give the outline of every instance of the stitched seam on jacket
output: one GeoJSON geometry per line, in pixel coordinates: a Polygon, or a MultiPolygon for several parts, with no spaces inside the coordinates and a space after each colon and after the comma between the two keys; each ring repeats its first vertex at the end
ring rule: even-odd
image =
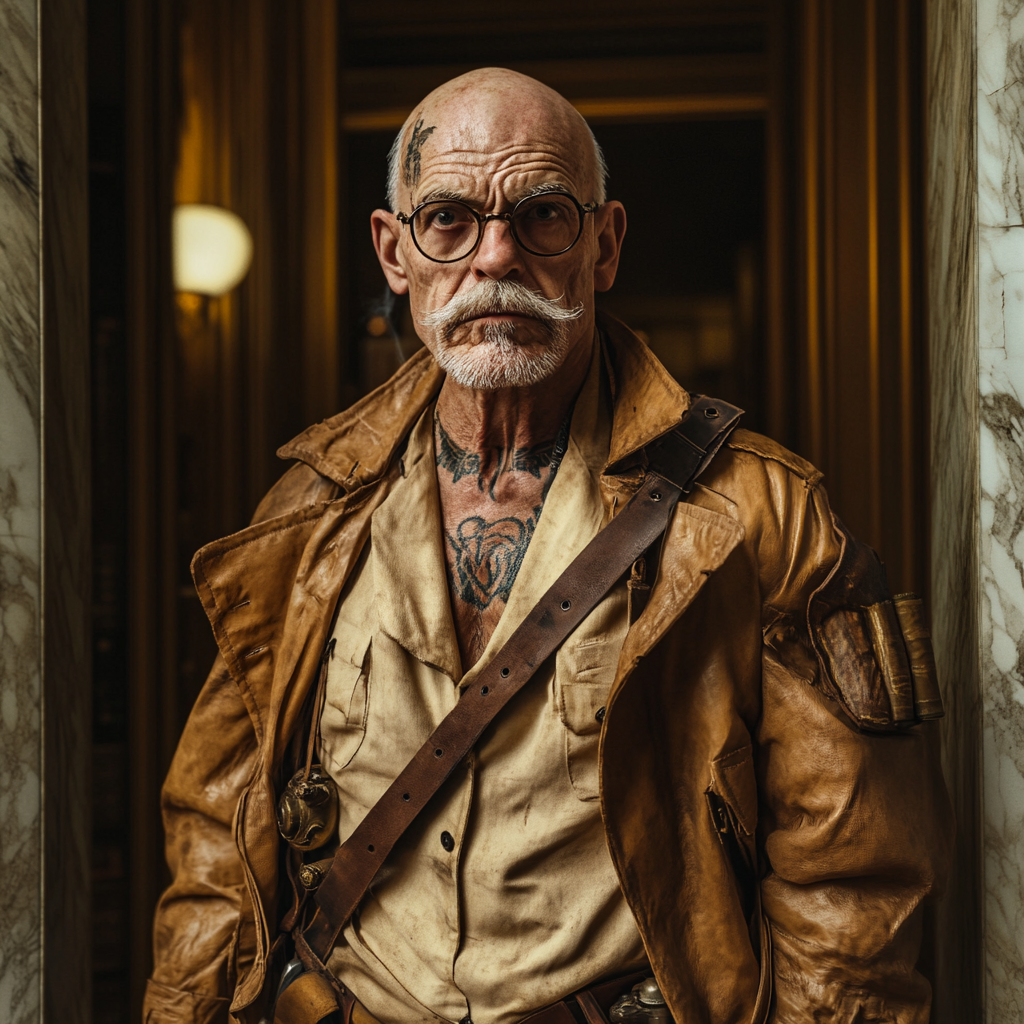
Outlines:
{"type": "Polygon", "coordinates": [[[797,466],[787,461],[778,455],[768,452],[730,436],[725,446],[735,451],[742,451],[759,459],[776,463],[784,468],[803,482],[805,487],[810,490],[816,489],[824,477],[823,473],[815,467],[810,475],[806,474],[797,466]]]}

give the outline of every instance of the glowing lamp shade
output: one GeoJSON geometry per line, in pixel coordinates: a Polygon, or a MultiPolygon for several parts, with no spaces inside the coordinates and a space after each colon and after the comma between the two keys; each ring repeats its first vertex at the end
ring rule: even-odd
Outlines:
{"type": "Polygon", "coordinates": [[[250,265],[253,249],[252,237],[244,222],[236,214],[217,206],[201,204],[186,204],[175,207],[173,214],[173,261],[174,283],[176,291],[219,297],[236,287],[244,277],[250,265]]]}

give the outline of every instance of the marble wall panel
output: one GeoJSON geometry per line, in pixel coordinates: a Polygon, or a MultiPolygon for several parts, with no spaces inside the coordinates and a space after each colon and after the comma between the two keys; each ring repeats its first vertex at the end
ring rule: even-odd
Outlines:
{"type": "Polygon", "coordinates": [[[0,919],[6,923],[0,930],[0,1020],[19,1024],[40,1019],[41,873],[42,812],[41,807],[41,495],[40,198],[40,175],[36,101],[38,90],[36,5],[0,0],[0,233],[0,555],[0,919]]]}
{"type": "Polygon", "coordinates": [[[87,289],[87,162],[84,0],[0,0],[0,924],[0,1022],[18,1024],[47,1020],[75,1022],[89,1020],[89,885],[88,776],[90,728],[89,651],[89,372],[87,289]]]}
{"type": "Polygon", "coordinates": [[[1024,215],[1024,0],[977,0],[978,83],[977,140],[978,207],[978,289],[980,429],[980,615],[980,639],[983,706],[983,766],[986,1016],[990,1024],[1015,1024],[1024,1018],[1024,215]]]}

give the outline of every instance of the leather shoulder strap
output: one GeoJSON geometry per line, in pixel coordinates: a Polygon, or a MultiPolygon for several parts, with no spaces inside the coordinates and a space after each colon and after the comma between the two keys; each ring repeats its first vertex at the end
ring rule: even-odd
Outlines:
{"type": "Polygon", "coordinates": [[[624,573],[665,530],[680,495],[688,491],[739,420],[740,409],[697,395],[682,425],[656,441],[648,454],[649,470],[641,488],[615,518],[603,528],[554,583],[472,685],[461,692],[460,699],[340,848],[316,893],[317,912],[303,934],[296,938],[298,951],[305,963],[321,968],[337,938],[396,842],[510,699],[527,683],[537,669],[582,621],[624,573]]]}
{"type": "Polygon", "coordinates": [[[738,424],[743,410],[722,400],[700,395],[692,395],[690,407],[686,416],[676,428],[647,445],[645,451],[650,468],[678,485],[684,494],[689,494],[696,480],[709,464],[738,424]]]}

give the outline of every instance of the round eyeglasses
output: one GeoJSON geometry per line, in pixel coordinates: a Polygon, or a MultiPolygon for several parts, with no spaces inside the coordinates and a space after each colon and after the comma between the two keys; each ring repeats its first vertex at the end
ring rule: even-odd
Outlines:
{"type": "Polygon", "coordinates": [[[513,239],[526,252],[536,256],[557,256],[571,249],[581,237],[585,215],[594,212],[598,207],[597,203],[582,205],[571,194],[563,192],[548,192],[521,199],[509,213],[481,215],[462,201],[446,199],[429,200],[416,207],[409,216],[397,212],[396,219],[410,227],[414,244],[423,255],[434,262],[451,263],[465,258],[475,250],[481,240],[485,225],[492,220],[508,221],[513,239]]]}

